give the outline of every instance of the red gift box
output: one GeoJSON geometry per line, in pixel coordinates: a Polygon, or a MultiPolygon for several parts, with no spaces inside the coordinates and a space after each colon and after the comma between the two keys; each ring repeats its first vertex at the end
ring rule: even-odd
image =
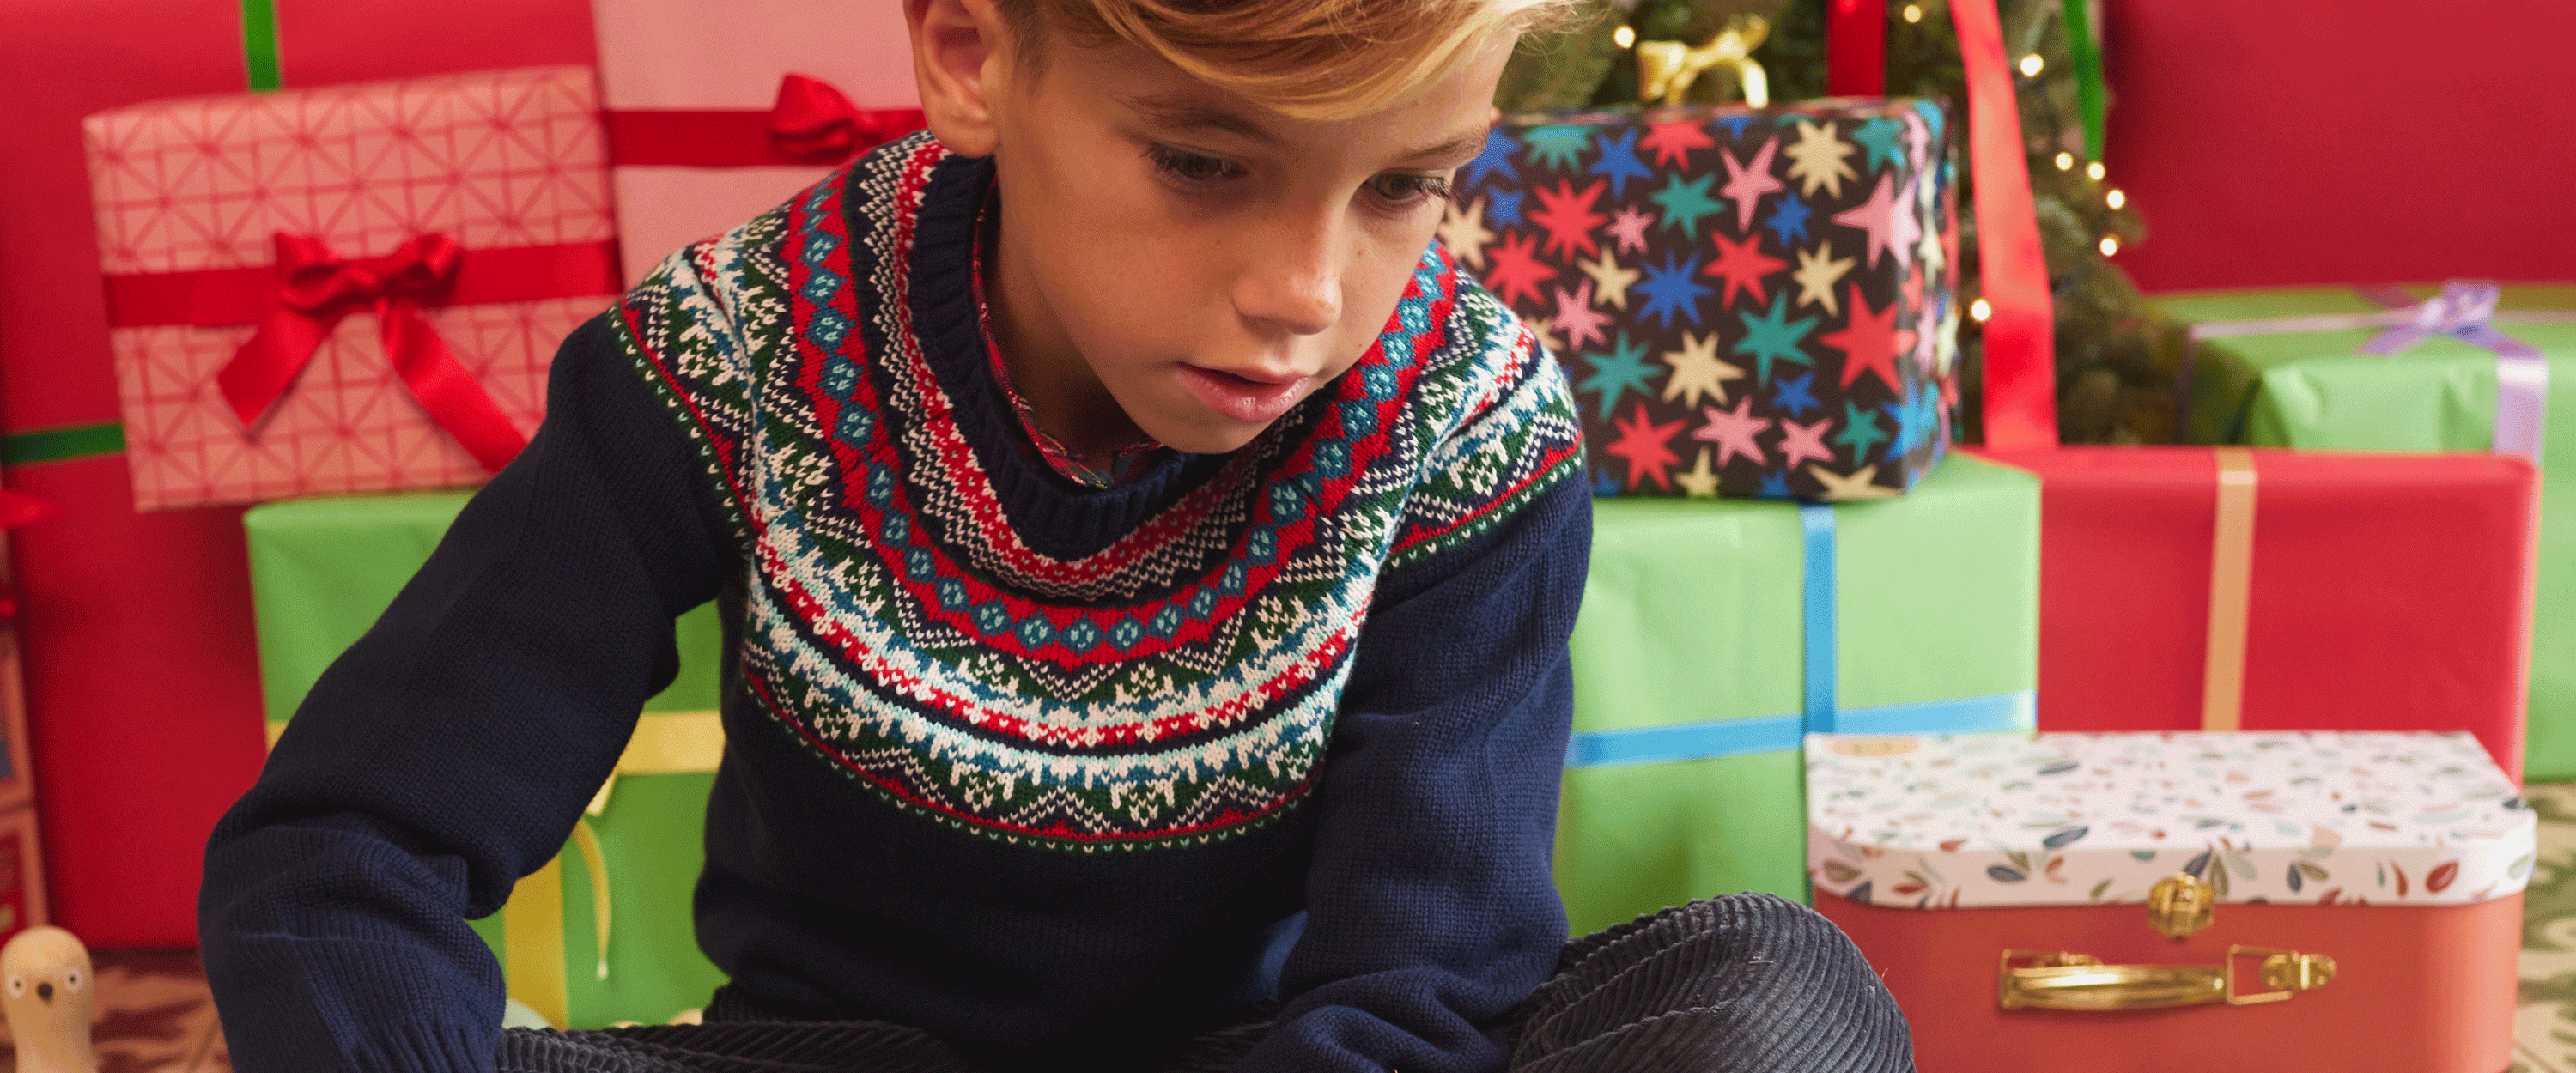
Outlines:
{"type": "Polygon", "coordinates": [[[2521,458],[2475,454],[2419,455],[2272,450],[2131,447],[1985,450],[1981,455],[2043,477],[2039,721],[2043,730],[2469,730],[2509,774],[2521,770],[2536,474],[2521,458]],[[2249,464],[2232,495],[2243,498],[2246,532],[2221,533],[2221,452],[2249,464]],[[2243,548],[2241,565],[2223,550],[2231,542],[2243,548]]]}

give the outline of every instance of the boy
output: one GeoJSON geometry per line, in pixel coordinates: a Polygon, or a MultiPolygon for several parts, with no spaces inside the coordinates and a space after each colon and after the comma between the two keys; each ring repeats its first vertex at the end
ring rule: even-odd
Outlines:
{"type": "Polygon", "coordinates": [[[1085,1069],[1286,1071],[1714,1068],[1895,1071],[1908,1063],[1902,1019],[1831,926],[1776,898],[1706,902],[1567,947],[1548,857],[1571,693],[1565,647],[1586,569],[1590,512],[1566,383],[1531,333],[1430,247],[1448,177],[1482,148],[1498,71],[1521,30],[1562,22],[1572,0],[904,0],[928,124],[740,230],[682,252],[562,348],[539,435],[472,503],[386,617],[317,684],[260,779],[212,837],[201,909],[207,964],[241,1070],[1085,1069]],[[675,663],[671,618],[712,598],[727,620],[726,753],[709,808],[697,939],[730,978],[699,1025],[600,1033],[501,1032],[498,970],[464,919],[489,913],[556,849],[675,663]]]}

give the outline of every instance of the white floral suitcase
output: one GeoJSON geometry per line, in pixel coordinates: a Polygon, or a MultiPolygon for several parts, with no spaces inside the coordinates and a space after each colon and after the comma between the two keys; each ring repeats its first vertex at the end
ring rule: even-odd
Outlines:
{"type": "Polygon", "coordinates": [[[1812,735],[1806,740],[1810,871],[1818,909],[1851,934],[1907,1010],[1922,1071],[2385,1070],[2409,1073],[2499,1073],[2509,1065],[2522,889],[2533,867],[2535,819],[2516,788],[2470,734],[2312,733],[1891,736],[1812,735]]]}

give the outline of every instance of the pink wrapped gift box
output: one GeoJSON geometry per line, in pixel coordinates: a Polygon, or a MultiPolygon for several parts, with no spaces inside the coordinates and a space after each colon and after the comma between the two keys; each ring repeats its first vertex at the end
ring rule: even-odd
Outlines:
{"type": "Polygon", "coordinates": [[[467,485],[482,481],[542,419],[547,365],[565,334],[610,303],[620,288],[595,77],[590,68],[554,67],[147,104],[89,116],[84,125],[136,509],[167,509],[308,495],[467,485]],[[280,356],[270,395],[227,398],[224,380],[241,380],[246,343],[281,330],[319,338],[280,356]],[[481,435],[458,440],[457,392],[480,397],[481,435]],[[333,300],[296,311],[297,296],[329,290],[333,300]],[[285,248],[319,262],[278,264],[285,248]],[[427,249],[446,255],[400,260],[427,249]]]}
{"type": "Polygon", "coordinates": [[[902,5],[890,2],[815,3],[810,0],[593,0],[626,281],[637,282],[670,252],[734,227],[774,207],[858,152],[922,126],[902,5]]]}

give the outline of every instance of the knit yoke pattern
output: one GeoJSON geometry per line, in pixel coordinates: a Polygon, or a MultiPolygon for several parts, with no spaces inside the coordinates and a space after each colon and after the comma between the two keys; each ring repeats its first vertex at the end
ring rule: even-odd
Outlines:
{"type": "Polygon", "coordinates": [[[469,925],[555,856],[632,736],[641,705],[677,673],[673,619],[712,599],[723,622],[723,758],[711,787],[693,913],[697,942],[743,1005],[802,1022],[879,1021],[925,1030],[983,1069],[1149,1068],[1151,1047],[1260,1016],[1277,1020],[1236,1073],[1496,1073],[1506,1060],[1508,1015],[1553,968],[1566,931],[1548,867],[1573,693],[1566,645],[1585,582],[1591,517],[1571,390],[1537,337],[1433,246],[1365,356],[1238,451],[1155,451],[1109,488],[1079,487],[1026,450],[972,295],[977,207],[995,185],[992,161],[949,154],[925,133],[884,145],[745,227],[680,251],[563,345],[551,372],[546,418],[526,450],[476,495],[384,617],[321,676],[281,736],[259,781],[215,828],[200,893],[201,941],[236,1068],[245,1073],[491,1071],[500,1045],[501,969],[469,925]]]}
{"type": "Polygon", "coordinates": [[[916,248],[965,244],[980,172],[921,134],[730,235],[671,258],[619,308],[619,339],[702,449],[744,545],[749,603],[743,680],[765,709],[820,757],[899,807],[964,831],[1018,845],[1084,852],[1147,850],[1233,838],[1270,822],[1311,789],[1380,571],[1468,538],[1575,472],[1576,436],[1560,375],[1529,332],[1432,249],[1421,258],[1388,326],[1355,367],[1199,480],[1182,465],[1105,509],[1022,510],[1031,496],[1072,497],[1039,483],[1003,487],[969,426],[993,422],[992,407],[961,405],[962,365],[957,304],[909,272],[916,248]],[[1057,532],[1023,536],[1029,515],[1057,532]]]}

